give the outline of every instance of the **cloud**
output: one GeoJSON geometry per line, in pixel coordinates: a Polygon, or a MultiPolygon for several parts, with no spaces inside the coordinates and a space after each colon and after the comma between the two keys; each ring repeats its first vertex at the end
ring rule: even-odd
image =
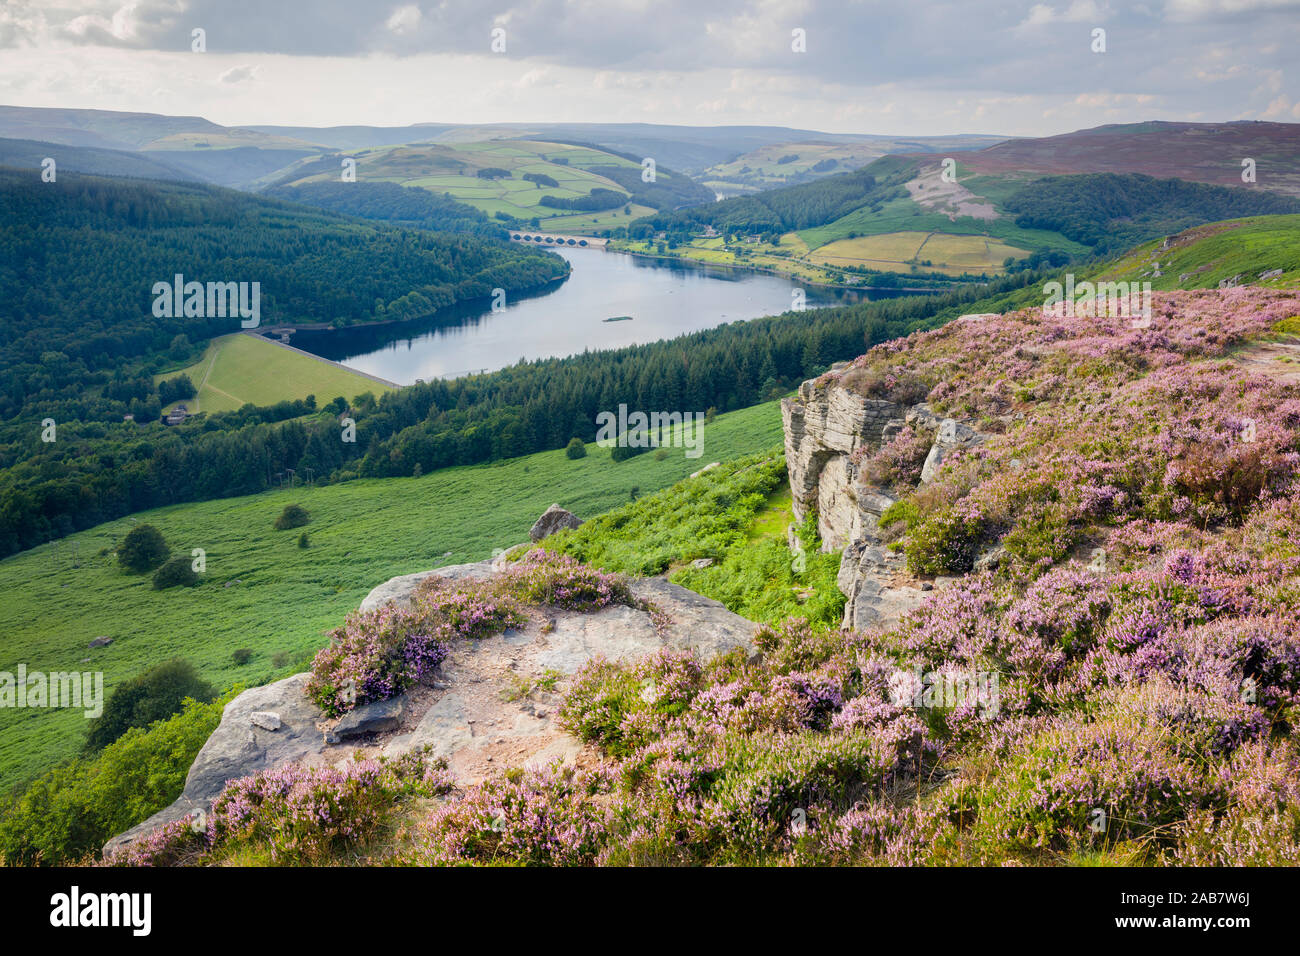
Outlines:
{"type": "Polygon", "coordinates": [[[1173,22],[1186,22],[1225,18],[1239,18],[1285,10],[1295,10],[1300,7],[1300,0],[1167,0],[1165,7],[1166,18],[1173,22]]]}
{"type": "Polygon", "coordinates": [[[303,123],[310,114],[328,122],[511,121],[663,121],[773,122],[802,128],[893,133],[984,131],[1003,133],[1059,132],[1065,124],[1203,115],[1210,119],[1247,118],[1300,100],[1292,52],[1300,43],[1299,0],[1156,0],[1124,4],[1095,0],[927,0],[923,3],[837,3],[795,0],[499,0],[490,8],[477,0],[390,0],[376,5],[350,0],[313,0],[308,16],[266,0],[0,0],[0,100],[22,103],[160,111],[151,91],[168,90],[177,113],[209,112],[219,122],[303,123]],[[1092,26],[1106,27],[1109,51],[1103,57],[1090,51],[1092,26]],[[506,54],[490,53],[490,31],[497,25],[509,30],[506,54]],[[190,30],[205,28],[207,54],[190,56],[190,30]],[[793,28],[807,30],[808,53],[790,51],[793,28]]]}
{"type": "Polygon", "coordinates": [[[421,12],[418,6],[412,4],[396,8],[385,23],[386,28],[394,34],[400,35],[412,32],[419,26],[422,18],[421,12]]]}
{"type": "Polygon", "coordinates": [[[257,78],[258,67],[254,65],[242,65],[244,66],[233,67],[220,74],[218,81],[225,84],[234,84],[249,81],[257,78]]]}

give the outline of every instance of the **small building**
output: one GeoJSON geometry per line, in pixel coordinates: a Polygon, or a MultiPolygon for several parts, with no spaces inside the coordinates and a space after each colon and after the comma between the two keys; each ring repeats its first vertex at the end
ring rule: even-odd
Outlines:
{"type": "Polygon", "coordinates": [[[175,425],[184,422],[189,415],[187,406],[183,403],[178,403],[171,411],[164,416],[164,422],[168,425],[175,425]]]}

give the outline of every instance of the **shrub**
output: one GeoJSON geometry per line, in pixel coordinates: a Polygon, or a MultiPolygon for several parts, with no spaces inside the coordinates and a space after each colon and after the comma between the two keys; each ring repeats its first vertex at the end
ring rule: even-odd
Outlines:
{"type": "Polygon", "coordinates": [[[579,437],[574,437],[569,441],[565,451],[567,459],[574,460],[584,458],[588,455],[585,443],[579,437]]]}
{"type": "Polygon", "coordinates": [[[379,829],[404,798],[444,795],[450,788],[445,762],[429,760],[424,752],[412,752],[395,759],[361,760],[342,767],[307,767],[294,763],[229,782],[214,802],[205,833],[196,834],[191,827],[170,824],[139,839],[105,861],[111,865],[165,865],[169,863],[220,860],[223,854],[264,847],[273,865],[321,864],[330,860],[332,854],[363,843],[379,829]]]}
{"type": "Polygon", "coordinates": [[[241,666],[248,664],[251,660],[253,656],[253,650],[246,648],[240,648],[232,652],[232,660],[236,665],[241,666]]]}
{"type": "Polygon", "coordinates": [[[547,767],[528,769],[475,786],[462,798],[443,805],[417,827],[418,848],[413,861],[422,865],[474,862],[553,866],[590,865],[605,844],[616,816],[599,798],[612,790],[608,774],[562,768],[558,762],[547,767]]]}
{"type": "Polygon", "coordinates": [[[868,455],[862,450],[855,454],[861,475],[869,482],[888,487],[897,486],[912,486],[919,482],[924,463],[934,440],[934,430],[916,429],[909,425],[903,428],[892,440],[868,455]]]}
{"type": "Polygon", "coordinates": [[[0,854],[6,865],[60,865],[75,862],[97,851],[109,837],[132,827],[175,800],[180,794],[193,759],[219,723],[225,704],[233,694],[210,704],[187,700],[180,713],[142,728],[131,728],[92,759],[76,759],[54,768],[16,794],[0,810],[0,854]]]}
{"type": "Polygon", "coordinates": [[[286,530],[303,526],[311,520],[308,511],[300,505],[294,504],[288,504],[274,523],[275,530],[286,530]]]}
{"type": "Polygon", "coordinates": [[[297,546],[302,549],[308,548],[310,543],[308,533],[304,531],[300,533],[300,534],[297,540],[297,546]]]}
{"type": "Polygon", "coordinates": [[[308,694],[329,716],[337,716],[357,705],[394,696],[432,673],[446,656],[449,632],[421,620],[415,613],[389,606],[371,612],[350,614],[344,625],[332,632],[330,644],[318,652],[312,664],[312,674],[307,687],[308,694]]]}
{"type": "Polygon", "coordinates": [[[519,561],[509,566],[505,574],[508,588],[521,599],[530,603],[559,607],[574,611],[593,611],[614,604],[634,604],[627,582],[621,576],[608,574],[582,564],[569,556],[543,549],[538,549],[528,553],[519,561]]]}
{"type": "Polygon", "coordinates": [[[191,558],[183,556],[177,556],[168,560],[155,571],[152,580],[153,587],[160,590],[176,586],[192,587],[199,583],[199,575],[193,570],[191,558]]]}
{"type": "Polygon", "coordinates": [[[913,573],[938,575],[968,572],[973,568],[983,524],[979,519],[964,516],[951,510],[924,517],[919,524],[909,527],[906,549],[908,567],[913,573]]]}
{"type": "Polygon", "coordinates": [[[134,727],[143,727],[182,711],[187,698],[202,702],[211,700],[215,695],[213,687],[201,678],[191,662],[177,658],[158,665],[120,685],[108,698],[101,715],[92,721],[88,730],[86,750],[90,752],[100,750],[134,727]]]}
{"type": "Polygon", "coordinates": [[[132,528],[125,537],[117,551],[119,564],[128,570],[141,573],[153,570],[163,564],[167,559],[169,550],[162,535],[153,525],[139,524],[132,528]]]}

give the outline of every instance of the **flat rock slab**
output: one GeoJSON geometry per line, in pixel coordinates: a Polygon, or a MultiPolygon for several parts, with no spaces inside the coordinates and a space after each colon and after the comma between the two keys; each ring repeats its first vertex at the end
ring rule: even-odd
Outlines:
{"type": "Polygon", "coordinates": [[[373,611],[390,603],[405,607],[410,605],[412,596],[417,586],[427,578],[437,576],[450,578],[454,580],[486,578],[493,573],[492,561],[455,565],[394,577],[372,589],[359,605],[359,610],[363,612],[373,611]]]}
{"type": "Polygon", "coordinates": [[[702,660],[738,647],[750,651],[757,625],[727,610],[723,605],[660,578],[633,580],[633,596],[650,603],[672,620],[660,634],[648,612],[618,605],[588,614],[548,610],[549,625],[541,618],[523,628],[456,646],[442,666],[447,687],[407,732],[393,737],[382,751],[392,757],[418,747],[429,747],[433,756],[446,758],[455,779],[466,784],[482,780],[496,768],[545,764],[554,759],[575,762],[583,747],[558,727],[554,716],[567,681],[585,662],[598,655],[610,660],[633,660],[667,647],[697,653],[702,660]]]}
{"type": "MultiPolygon", "coordinates": [[[[173,804],[105,845],[108,851],[163,824],[208,807],[229,780],[293,762],[336,765],[360,755],[397,755],[428,745],[434,756],[446,758],[457,781],[466,784],[481,780],[497,769],[580,758],[582,744],[559,729],[554,717],[569,677],[595,654],[614,660],[632,660],[665,647],[696,652],[702,660],[738,647],[749,651],[759,626],[727,610],[723,605],[660,578],[632,580],[633,596],[650,603],[671,620],[659,631],[649,612],[618,605],[588,614],[551,609],[532,612],[527,626],[477,640],[460,642],[452,648],[435,685],[415,688],[401,698],[361,707],[328,731],[325,715],[305,697],[307,673],[243,692],[225,708],[221,722],[192,765],[181,797],[173,804]],[[254,725],[254,712],[277,714],[282,724],[274,732],[254,725]]],[[[434,574],[457,578],[480,578],[493,573],[489,562],[443,568],[391,579],[370,592],[361,607],[370,610],[391,602],[407,603],[419,582],[434,574]]]]}

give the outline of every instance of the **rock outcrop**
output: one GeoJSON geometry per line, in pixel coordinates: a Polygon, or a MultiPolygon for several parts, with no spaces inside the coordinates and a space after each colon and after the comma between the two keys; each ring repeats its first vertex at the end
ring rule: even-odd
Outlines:
{"type": "Polygon", "coordinates": [[[539,517],[530,530],[529,537],[535,543],[550,535],[562,530],[575,529],[582,524],[581,520],[558,504],[553,504],[539,517]]]}
{"type": "Polygon", "coordinates": [[[785,449],[796,521],[803,521],[809,506],[817,509],[819,534],[826,550],[840,550],[860,532],[861,523],[854,485],[855,469],[850,460],[852,452],[865,445],[879,445],[886,426],[903,415],[904,407],[889,401],[866,398],[834,385],[819,385],[813,380],[802,383],[796,398],[782,400],[785,449]]]}
{"type": "Polygon", "coordinates": [[[324,741],[317,725],[324,715],[305,695],[308,675],[304,673],[243,692],[226,706],[219,725],[197,756],[188,773],[182,794],[177,800],[142,823],[109,841],[104,848],[107,852],[166,823],[183,818],[198,810],[206,811],[228,780],[297,761],[313,758],[320,753],[324,741]],[[279,716],[280,726],[274,730],[264,727],[261,713],[272,712],[279,716]]]}
{"type": "MultiPolygon", "coordinates": [[[[398,698],[358,708],[333,725],[306,696],[307,673],[243,692],[226,707],[219,726],[200,751],[189,772],[182,795],[175,803],[105,845],[108,852],[163,824],[207,808],[229,780],[292,762],[334,765],[353,758],[355,753],[396,755],[427,746],[435,757],[445,757],[458,781],[471,784],[496,768],[578,758],[582,745],[559,728],[554,717],[560,700],[556,687],[596,654],[612,660],[634,659],[666,647],[696,651],[702,659],[737,648],[750,650],[757,626],[715,602],[662,579],[633,580],[633,595],[663,614],[658,623],[649,612],[617,605],[590,614],[549,609],[522,628],[453,646],[434,684],[416,688],[398,698]],[[268,714],[278,718],[280,726],[269,730],[268,714]]],[[[489,561],[400,576],[375,587],[360,605],[363,611],[389,604],[408,605],[418,584],[431,574],[458,579],[486,577],[494,572],[489,561]]]]}
{"type": "Polygon", "coordinates": [[[804,382],[795,398],[782,400],[786,455],[796,521],[803,521],[810,508],[815,509],[824,551],[843,550],[837,584],[847,599],[843,626],[854,628],[893,623],[925,600],[922,588],[906,583],[902,557],[886,550],[878,528],[881,515],[897,498],[898,489],[882,488],[863,479],[853,461],[853,452],[862,448],[872,450],[891,440],[907,426],[936,434],[921,471],[921,483],[932,481],[954,449],[978,446],[986,437],[966,423],[937,415],[925,402],[906,407],[886,400],[864,397],[832,380],[820,383],[816,380],[804,382]]]}
{"type": "Polygon", "coordinates": [[[925,460],[920,477],[921,483],[929,483],[937,474],[945,458],[952,450],[960,448],[969,448],[982,443],[984,439],[982,435],[970,427],[950,418],[945,418],[940,422],[934,442],[925,460]]]}

